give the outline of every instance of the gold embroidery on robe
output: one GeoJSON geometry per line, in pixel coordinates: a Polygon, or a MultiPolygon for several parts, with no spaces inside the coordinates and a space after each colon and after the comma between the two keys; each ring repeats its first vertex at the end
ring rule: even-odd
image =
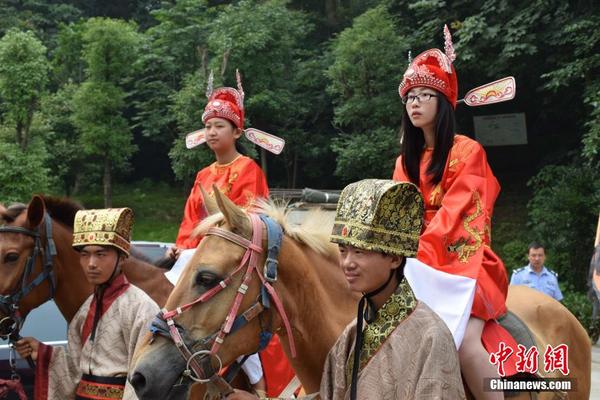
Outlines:
{"type": "Polygon", "coordinates": [[[448,246],[448,251],[458,253],[458,258],[460,262],[467,263],[470,257],[474,255],[481,246],[483,242],[483,237],[485,233],[485,226],[483,231],[479,231],[475,226],[468,225],[484,213],[482,213],[481,199],[478,191],[473,191],[473,203],[475,203],[476,209],[472,214],[466,216],[463,220],[463,228],[470,235],[469,239],[461,237],[455,242],[448,246]]]}
{"type": "MultiPolygon", "coordinates": [[[[363,368],[376,353],[392,332],[396,329],[399,324],[409,316],[417,305],[417,301],[412,290],[404,278],[395,292],[377,312],[376,319],[371,323],[367,324],[363,332],[363,343],[360,358],[359,372],[363,368]]],[[[351,382],[352,369],[354,358],[354,352],[351,352],[347,365],[347,374],[348,382],[351,382]]]]}

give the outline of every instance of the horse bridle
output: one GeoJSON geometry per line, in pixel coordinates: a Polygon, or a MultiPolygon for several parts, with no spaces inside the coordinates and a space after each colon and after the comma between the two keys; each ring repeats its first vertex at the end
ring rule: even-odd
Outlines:
{"type": "MultiPolygon", "coordinates": [[[[182,374],[197,382],[214,384],[223,397],[234,391],[229,384],[218,372],[222,367],[222,363],[217,353],[223,343],[226,336],[240,329],[270,307],[269,298],[273,300],[286,329],[292,357],[296,355],[295,346],[290,324],[280,299],[271,284],[277,280],[277,260],[283,234],[281,226],[267,216],[249,213],[253,228],[251,240],[221,228],[211,227],[204,236],[215,235],[230,241],[246,249],[239,266],[223,280],[191,302],[170,311],[163,309],[152,322],[150,330],[154,335],[158,334],[172,340],[186,362],[186,368],[182,374]],[[242,271],[247,264],[246,271],[230,309],[219,330],[199,340],[192,342],[188,339],[184,328],[177,324],[174,318],[197,304],[205,303],[228,286],[238,272],[242,271]],[[247,291],[255,270],[261,281],[261,292],[257,301],[245,311],[238,316],[238,312],[244,296],[247,291]],[[258,270],[258,255],[263,252],[262,243],[262,222],[266,223],[267,231],[268,253],[262,275],[258,270]],[[220,368],[216,371],[212,366],[211,358],[216,359],[220,368]]],[[[259,351],[266,347],[272,335],[271,331],[265,330],[261,323],[259,351]]]]}
{"type": "Polygon", "coordinates": [[[0,295],[0,310],[7,316],[0,320],[0,337],[8,338],[12,342],[18,340],[20,330],[24,322],[19,309],[19,305],[20,301],[44,281],[48,280],[50,288],[50,299],[54,297],[56,283],[56,279],[53,268],[53,259],[57,254],[56,247],[52,235],[52,221],[49,215],[45,212],[44,221],[46,236],[46,242],[45,247],[42,246],[41,235],[39,226],[34,230],[21,227],[0,225],[0,233],[13,233],[22,234],[34,238],[34,249],[27,261],[21,277],[21,284],[12,294],[6,295],[0,295]],[[43,257],[43,261],[41,273],[34,278],[31,282],[27,283],[32,273],[38,257],[42,253],[43,257]]]}

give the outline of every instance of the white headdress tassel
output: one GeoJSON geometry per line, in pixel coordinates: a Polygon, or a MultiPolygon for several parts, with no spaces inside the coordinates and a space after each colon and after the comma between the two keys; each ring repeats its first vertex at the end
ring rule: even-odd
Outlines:
{"type": "Polygon", "coordinates": [[[214,78],[213,71],[211,70],[207,81],[206,96],[209,100],[213,92],[213,82],[214,78]]]}
{"type": "Polygon", "coordinates": [[[445,53],[449,60],[453,63],[456,58],[456,55],[453,46],[451,34],[449,30],[447,25],[444,25],[444,35],[445,43],[444,45],[445,53]]]}
{"type": "Polygon", "coordinates": [[[242,85],[241,77],[240,73],[238,69],[236,69],[236,79],[237,83],[238,91],[240,94],[242,102],[242,106],[243,108],[244,97],[244,93],[242,85]]]}

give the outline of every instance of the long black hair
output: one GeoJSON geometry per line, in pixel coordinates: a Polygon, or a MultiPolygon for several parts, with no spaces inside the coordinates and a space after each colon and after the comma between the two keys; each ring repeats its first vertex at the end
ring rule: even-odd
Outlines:
{"type": "MultiPolygon", "coordinates": [[[[456,127],[454,110],[445,96],[438,92],[438,107],[435,120],[436,126],[434,149],[430,163],[427,168],[427,173],[430,177],[430,182],[436,184],[441,181],[449,154],[451,148],[453,144],[456,127]]],[[[401,153],[404,167],[411,182],[418,186],[420,179],[420,157],[425,145],[424,135],[421,129],[414,126],[410,120],[406,107],[404,107],[400,133],[402,138],[401,153]]]]}

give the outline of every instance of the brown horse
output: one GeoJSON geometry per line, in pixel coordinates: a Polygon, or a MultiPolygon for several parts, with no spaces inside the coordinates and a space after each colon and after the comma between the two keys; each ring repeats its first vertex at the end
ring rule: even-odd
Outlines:
{"type": "MultiPolygon", "coordinates": [[[[243,328],[226,337],[217,355],[226,365],[239,356],[257,351],[260,321],[271,321],[271,328],[281,336],[284,348],[307,393],[318,392],[325,359],[328,352],[347,323],[353,318],[358,297],[350,292],[338,264],[336,248],[328,244],[328,231],[323,231],[323,219],[317,216],[308,221],[309,226],[297,227],[289,225],[281,209],[266,205],[261,210],[283,226],[284,236],[279,257],[278,279],[274,286],[282,301],[290,320],[298,357],[292,359],[281,317],[271,308],[263,319],[255,319],[243,328]],[[322,225],[319,234],[310,228],[310,223],[322,225]]],[[[534,334],[541,353],[547,344],[554,346],[563,343],[569,345],[569,378],[576,380],[577,390],[568,394],[573,399],[588,399],[590,388],[591,348],[585,331],[574,317],[558,302],[526,287],[510,287],[508,302],[509,308],[529,325],[534,334]]],[[[241,261],[245,249],[219,236],[207,236],[203,240],[167,302],[166,308],[170,310],[192,301],[231,273],[241,261]]],[[[185,365],[179,352],[170,340],[157,336],[150,340],[150,335],[144,344],[139,347],[134,358],[135,367],[130,379],[140,399],[180,399],[173,389],[174,384],[179,381],[185,365]]],[[[230,308],[241,279],[239,275],[233,275],[233,283],[206,303],[194,306],[176,318],[177,323],[191,340],[205,338],[219,330],[230,308]]],[[[207,208],[212,215],[199,226],[197,233],[205,233],[212,224],[251,239],[252,229],[247,214],[215,189],[217,204],[206,201],[207,208]]],[[[240,310],[245,310],[257,296],[259,291],[259,279],[255,277],[250,284],[240,310]]],[[[542,393],[539,398],[546,399],[557,398],[555,393],[542,393]]],[[[265,263],[263,254],[259,264],[265,263]]],[[[520,397],[529,398],[524,392],[520,397]]]]}
{"type": "MultiPolygon", "coordinates": [[[[87,282],[79,263],[79,255],[72,247],[72,228],[76,212],[84,208],[72,201],[50,197],[34,196],[28,206],[17,204],[6,208],[0,204],[0,226],[20,228],[30,231],[40,228],[42,245],[47,242],[47,233],[44,224],[45,215],[51,216],[52,235],[57,251],[52,263],[56,283],[54,300],[65,319],[69,322],[86,299],[92,293],[93,287],[87,282]]],[[[33,250],[34,238],[24,233],[0,232],[0,295],[9,295],[18,290],[22,283],[21,278],[25,269],[25,265],[33,250]]],[[[123,270],[129,280],[148,294],[159,305],[164,305],[173,287],[164,274],[164,270],[132,256],[123,263],[123,270]]],[[[50,299],[50,282],[45,280],[20,300],[18,305],[21,316],[25,318],[30,311],[50,299]]],[[[26,284],[37,277],[42,269],[43,255],[40,254],[26,284]]],[[[202,398],[205,388],[200,385],[194,385],[193,398],[202,398]]],[[[235,382],[235,387],[248,388],[243,377],[239,376],[235,382]]],[[[0,320],[7,316],[4,312],[0,310],[0,320]]]]}
{"type": "MultiPolygon", "coordinates": [[[[46,213],[51,217],[52,236],[56,246],[57,253],[52,262],[56,283],[54,299],[59,309],[67,321],[70,321],[85,300],[92,292],[92,287],[87,281],[80,266],[78,253],[71,248],[72,238],[72,229],[75,213],[82,208],[71,201],[47,197],[34,196],[28,206],[18,205],[6,208],[0,204],[0,226],[17,228],[26,231],[34,231],[39,228],[42,247],[47,243],[47,231],[45,221],[46,213]]],[[[34,249],[34,237],[25,233],[0,231],[0,295],[8,295],[20,289],[26,264],[34,249]]],[[[123,264],[123,270],[130,281],[142,289],[160,305],[164,304],[174,286],[164,277],[164,270],[131,257],[123,264]]],[[[29,311],[50,299],[50,281],[46,280],[21,299],[18,305],[21,314],[24,318],[29,311]]],[[[25,284],[29,283],[41,273],[44,255],[40,253],[25,284]]],[[[0,314],[0,319],[5,316],[0,314]]]]}

